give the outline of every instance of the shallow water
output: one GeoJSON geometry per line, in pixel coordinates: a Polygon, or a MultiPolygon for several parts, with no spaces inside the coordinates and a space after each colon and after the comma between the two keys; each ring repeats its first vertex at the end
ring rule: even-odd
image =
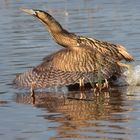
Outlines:
{"type": "MultiPolygon", "coordinates": [[[[26,7],[38,9],[48,10],[63,26],[71,31],[76,33],[114,42],[117,42],[124,45],[135,58],[133,65],[135,67],[140,64],[140,50],[139,46],[140,34],[140,1],[138,0],[131,1],[121,0],[81,0],[79,5],[79,1],[57,0],[29,0],[20,1],[8,0],[1,0],[0,9],[0,45],[0,97],[0,139],[13,140],[25,139],[28,140],[61,139],[105,139],[124,140],[139,139],[140,123],[140,86],[134,86],[124,87],[113,89],[108,93],[104,93],[100,96],[94,97],[91,90],[86,92],[87,93],[68,92],[63,88],[56,91],[56,89],[50,89],[46,92],[37,93],[36,96],[35,105],[32,105],[32,100],[27,91],[21,91],[13,88],[11,84],[16,74],[27,70],[27,69],[40,63],[43,57],[61,47],[55,44],[41,23],[31,16],[24,13],[19,10],[20,7],[26,7]],[[79,100],[80,97],[84,100],[79,100]]],[[[136,78],[140,77],[139,72],[135,74],[136,78]]],[[[139,65],[136,70],[139,71],[139,65]]]]}

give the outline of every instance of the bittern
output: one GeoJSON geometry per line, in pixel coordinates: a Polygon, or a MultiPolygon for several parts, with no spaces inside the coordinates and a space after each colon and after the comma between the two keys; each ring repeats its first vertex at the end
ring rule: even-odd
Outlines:
{"type": "Polygon", "coordinates": [[[56,86],[60,86],[73,84],[78,83],[83,79],[84,79],[84,83],[79,84],[82,88],[83,84],[91,81],[94,82],[98,82],[98,78],[100,78],[103,82],[103,80],[108,79],[116,72],[120,72],[121,70],[120,66],[117,63],[114,59],[108,57],[101,54],[102,53],[93,52],[89,49],[82,47],[83,48],[71,49],[65,48],[60,50],[45,57],[42,63],[28,71],[22,74],[17,75],[16,79],[14,81],[17,86],[30,88],[32,96],[34,96],[34,89],[41,88],[51,87],[56,86]],[[69,69],[69,71],[64,71],[60,69],[57,69],[57,64],[61,65],[61,67],[65,67],[65,69],[69,69]]]}
{"type": "Polygon", "coordinates": [[[35,16],[43,23],[47,26],[48,30],[56,42],[66,48],[45,57],[42,63],[34,68],[30,71],[17,76],[16,80],[15,80],[18,85],[26,87],[30,87],[32,91],[36,88],[52,86],[59,85],[67,85],[73,83],[77,83],[77,80],[80,80],[80,85],[83,86],[84,82],[95,81],[99,78],[106,81],[106,79],[110,78],[115,72],[121,72],[121,68],[124,64],[119,61],[124,59],[128,61],[132,61],[133,57],[127,52],[125,48],[120,45],[118,45],[86,37],[78,36],[73,33],[71,33],[62,28],[62,27],[51,15],[46,12],[39,10],[25,9],[21,9],[24,11],[35,16]]]}

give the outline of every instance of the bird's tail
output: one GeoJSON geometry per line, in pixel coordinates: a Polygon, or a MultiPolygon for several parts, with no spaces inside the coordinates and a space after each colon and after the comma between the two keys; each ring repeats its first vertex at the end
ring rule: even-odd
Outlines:
{"type": "Polygon", "coordinates": [[[123,56],[125,60],[131,62],[129,61],[134,61],[134,57],[130,54],[128,53],[126,49],[122,46],[120,44],[119,49],[119,53],[123,56]]]}

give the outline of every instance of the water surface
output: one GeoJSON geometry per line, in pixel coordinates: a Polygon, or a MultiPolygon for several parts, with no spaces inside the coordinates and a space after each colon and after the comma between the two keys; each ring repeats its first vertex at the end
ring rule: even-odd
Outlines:
{"type": "MultiPolygon", "coordinates": [[[[37,92],[36,97],[35,105],[33,105],[28,91],[15,89],[11,85],[12,81],[17,73],[23,72],[32,67],[40,63],[43,57],[61,48],[61,47],[55,44],[41,23],[31,16],[26,14],[19,10],[20,7],[25,7],[46,10],[51,14],[66,28],[72,32],[100,39],[119,43],[124,45],[135,58],[134,66],[140,65],[140,49],[139,45],[140,35],[140,1],[136,0],[132,1],[128,0],[83,0],[79,1],[57,0],[29,0],[20,1],[14,0],[1,0],[0,9],[0,45],[0,97],[0,139],[13,140],[25,140],[68,139],[105,139],[124,140],[139,139],[140,123],[140,90],[139,86],[123,87],[114,89],[109,93],[104,93],[100,96],[94,96],[91,90],[84,93],[74,92],[68,92],[63,88],[56,91],[56,89],[49,89],[45,92],[37,92]],[[79,100],[82,96],[83,100],[79,100]]],[[[139,78],[140,74],[136,76],[139,78]]]]}

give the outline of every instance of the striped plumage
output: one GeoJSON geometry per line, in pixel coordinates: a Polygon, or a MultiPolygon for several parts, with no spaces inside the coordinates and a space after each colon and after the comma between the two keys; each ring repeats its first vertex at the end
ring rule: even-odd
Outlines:
{"type": "Polygon", "coordinates": [[[106,42],[97,40],[92,38],[84,37],[75,35],[74,33],[70,33],[64,29],[62,27],[53,17],[44,11],[28,9],[22,9],[22,10],[35,16],[36,17],[47,26],[48,30],[56,42],[66,48],[46,56],[41,64],[26,72],[17,76],[15,82],[18,86],[27,87],[31,88],[31,90],[38,88],[43,88],[47,87],[56,86],[68,85],[78,83],[80,79],[84,79],[84,83],[91,82],[98,82],[98,79],[103,80],[108,79],[115,73],[121,73],[121,68],[118,62],[124,59],[128,61],[133,60],[133,57],[128,53],[124,47],[106,42]]]}
{"type": "Polygon", "coordinates": [[[42,63],[26,72],[22,74],[17,75],[16,79],[14,81],[19,87],[23,87],[35,89],[38,88],[43,88],[57,86],[61,86],[79,83],[79,80],[84,78],[84,82],[86,83],[91,82],[98,82],[99,78],[101,80],[108,79],[116,72],[117,72],[121,71],[120,66],[119,68],[118,64],[106,57],[104,60],[104,56],[100,54],[101,55],[95,56],[98,54],[96,53],[93,55],[89,55],[88,59],[86,59],[87,57],[88,56],[84,54],[87,54],[89,50],[82,51],[81,53],[76,52],[72,50],[67,49],[63,49],[45,57],[42,63]],[[100,58],[102,62],[96,61],[91,61],[96,57],[100,58]],[[74,63],[73,63],[72,59],[74,59],[79,60],[74,63]],[[70,71],[66,70],[70,68],[70,71]],[[93,58],[90,57],[93,56],[93,58]]]}
{"type": "Polygon", "coordinates": [[[31,69],[21,74],[17,75],[16,80],[15,78],[14,82],[17,86],[31,89],[31,88],[33,89],[44,88],[56,86],[61,86],[73,84],[78,83],[80,78],[82,77],[82,73],[70,72],[64,72],[59,70],[55,70],[52,68],[49,69],[44,72],[43,70],[43,72],[38,70],[39,69],[34,68],[32,69],[31,69]]]}
{"type": "Polygon", "coordinates": [[[30,14],[31,14],[39,19],[47,28],[49,32],[55,41],[56,42],[62,46],[65,47],[71,48],[71,49],[75,47],[85,47],[93,49],[92,51],[95,51],[96,49],[96,52],[103,53],[107,56],[108,56],[112,58],[112,56],[115,60],[119,61],[124,60],[128,61],[132,61],[134,60],[133,56],[128,53],[127,51],[122,45],[116,44],[109,42],[98,40],[97,39],[83,36],[80,36],[73,33],[71,33],[64,29],[50,14],[41,10],[23,9],[22,10],[24,11],[30,14]]]}
{"type": "Polygon", "coordinates": [[[106,78],[109,78],[111,75],[112,74],[117,71],[120,72],[121,70],[121,68],[120,68],[115,60],[109,57],[105,56],[103,55],[105,54],[98,53],[95,51],[93,52],[86,48],[82,47],[83,48],[69,49],[62,49],[52,54],[51,54],[43,59],[45,61],[35,68],[39,69],[38,68],[42,70],[43,71],[47,71],[45,70],[49,68],[48,67],[52,66],[56,69],[58,69],[64,71],[78,72],[82,72],[89,73],[87,72],[99,73],[97,72],[101,71],[102,75],[106,75],[106,78]]]}
{"type": "Polygon", "coordinates": [[[122,45],[116,44],[114,44],[110,42],[98,40],[94,38],[82,37],[81,35],[79,38],[80,41],[79,46],[85,46],[89,47],[90,46],[92,48],[97,50],[101,53],[107,56],[112,57],[116,60],[119,61],[124,60],[128,61],[132,61],[135,59],[127,52],[126,47],[125,49],[122,45]]]}

